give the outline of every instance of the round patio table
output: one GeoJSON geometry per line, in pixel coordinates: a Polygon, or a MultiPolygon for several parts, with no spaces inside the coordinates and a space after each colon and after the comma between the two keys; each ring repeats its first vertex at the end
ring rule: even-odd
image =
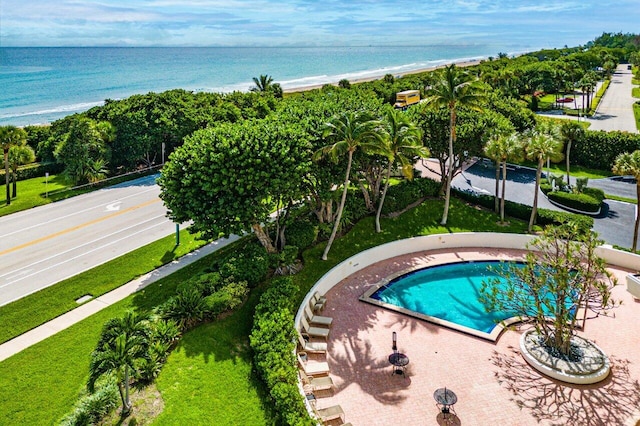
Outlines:
{"type": "Polygon", "coordinates": [[[446,388],[439,388],[434,392],[433,396],[435,400],[438,404],[442,405],[442,410],[441,410],[443,414],[448,414],[450,410],[450,407],[457,403],[457,395],[451,390],[446,388]]]}
{"type": "Polygon", "coordinates": [[[393,374],[400,374],[405,375],[405,369],[409,362],[408,356],[399,352],[395,352],[388,356],[389,363],[393,366],[393,374]]]}

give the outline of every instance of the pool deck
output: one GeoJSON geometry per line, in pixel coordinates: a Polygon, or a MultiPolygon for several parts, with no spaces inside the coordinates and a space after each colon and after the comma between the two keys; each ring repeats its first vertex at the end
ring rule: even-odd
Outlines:
{"type": "Polygon", "coordinates": [[[505,331],[495,343],[362,302],[357,299],[371,286],[392,273],[418,265],[425,266],[467,260],[520,259],[523,251],[484,249],[460,249],[442,251],[431,251],[396,257],[373,265],[348,277],[327,293],[328,302],[321,315],[334,317],[329,339],[329,349],[326,357],[336,389],[333,394],[320,393],[317,406],[321,408],[339,404],[345,412],[345,421],[357,425],[434,425],[439,424],[470,425],[626,425],[635,426],[640,417],[640,303],[626,291],[625,277],[628,271],[611,267],[620,284],[612,290],[614,298],[624,303],[614,311],[615,318],[601,316],[587,321],[585,330],[579,334],[596,342],[611,358],[612,374],[604,381],[595,385],[565,385],[544,376],[529,367],[520,355],[518,341],[524,328],[505,331]],[[454,408],[456,414],[445,421],[433,398],[434,390],[445,386],[457,393],[458,401],[454,408]],[[387,358],[391,352],[393,330],[398,334],[398,349],[410,358],[406,376],[394,375],[387,358]]]}

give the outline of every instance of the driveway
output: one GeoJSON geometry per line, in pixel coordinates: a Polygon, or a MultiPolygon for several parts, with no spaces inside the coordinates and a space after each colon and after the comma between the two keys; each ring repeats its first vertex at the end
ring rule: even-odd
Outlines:
{"type": "Polygon", "coordinates": [[[633,111],[633,105],[636,100],[632,96],[632,71],[627,69],[627,64],[620,64],[612,76],[611,82],[596,111],[596,115],[587,120],[591,123],[590,130],[599,130],[610,131],[614,130],[623,131],[634,133],[638,132],[633,111]]]}
{"type": "MultiPolygon", "coordinates": [[[[601,214],[594,218],[594,224],[593,229],[606,243],[628,248],[632,246],[633,230],[636,212],[636,205],[612,200],[605,200],[601,214]]],[[[469,190],[482,194],[491,195],[495,194],[495,167],[489,163],[478,162],[454,178],[453,186],[462,190],[469,190]]],[[[505,199],[523,204],[531,205],[533,201],[535,182],[535,170],[516,166],[509,166],[505,194],[505,199]]],[[[616,181],[609,178],[590,180],[588,185],[604,189],[606,193],[635,199],[636,184],[632,182],[616,181]]],[[[540,191],[538,201],[538,207],[562,212],[564,210],[550,203],[540,191]]]]}

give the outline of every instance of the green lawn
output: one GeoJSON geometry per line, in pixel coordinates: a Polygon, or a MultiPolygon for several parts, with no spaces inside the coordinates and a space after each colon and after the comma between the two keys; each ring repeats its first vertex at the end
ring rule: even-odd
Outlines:
{"type": "Polygon", "coordinates": [[[636,98],[640,98],[640,87],[634,87],[632,90],[632,96],[636,98]]]}
{"type": "MultiPolygon", "coordinates": [[[[44,177],[40,177],[19,181],[17,183],[17,197],[12,199],[10,205],[6,205],[6,192],[4,186],[0,191],[0,216],[9,214],[53,202],[57,198],[52,196],[46,197],[47,193],[63,190],[69,188],[69,186],[60,175],[50,175],[48,179],[44,177]]],[[[2,176],[2,182],[4,182],[4,176],[2,176]]]]}
{"type": "MultiPolygon", "coordinates": [[[[170,357],[157,382],[165,403],[164,411],[157,420],[157,424],[228,424],[261,425],[274,423],[262,396],[263,389],[252,372],[248,338],[253,312],[260,289],[253,291],[247,304],[239,311],[219,322],[204,325],[186,334],[170,357]]],[[[108,318],[120,315],[127,309],[148,310],[165,300],[174,290],[176,285],[194,274],[207,268],[211,259],[206,258],[166,278],[60,333],[0,363],[0,409],[5,417],[15,424],[44,425],[52,424],[70,410],[85,384],[90,354],[96,343],[101,327],[108,318]]],[[[498,226],[496,214],[469,206],[453,198],[447,227],[439,226],[443,205],[442,200],[430,200],[394,219],[382,219],[382,233],[373,233],[373,218],[369,217],[361,221],[346,235],[336,241],[327,261],[319,261],[324,245],[323,243],[304,252],[305,268],[294,278],[300,287],[300,300],[317,279],[333,266],[346,258],[363,250],[393,240],[419,235],[465,231],[525,232],[526,223],[513,219],[510,226],[498,226]]]]}
{"type": "Polygon", "coordinates": [[[183,230],[181,234],[179,246],[175,247],[175,235],[169,236],[140,248],[97,267],[77,275],[45,289],[4,306],[0,307],[0,344],[46,322],[78,306],[75,300],[84,295],[89,294],[95,298],[112,290],[138,277],[202,246],[205,242],[183,230]]]}
{"type": "Polygon", "coordinates": [[[639,131],[640,129],[640,104],[638,104],[637,102],[633,105],[633,109],[636,122],[636,127],[639,131]]]}

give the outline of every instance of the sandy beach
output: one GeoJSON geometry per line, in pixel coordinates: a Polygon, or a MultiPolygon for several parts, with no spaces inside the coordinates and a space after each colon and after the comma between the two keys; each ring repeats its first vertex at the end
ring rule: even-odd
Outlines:
{"type": "MultiPolygon", "coordinates": [[[[324,85],[329,84],[337,86],[339,82],[330,82],[332,83],[327,83],[304,86],[289,88],[283,90],[284,93],[294,93],[307,91],[322,88],[324,85]]],[[[450,64],[442,64],[435,66],[407,71],[399,73],[394,73],[394,77],[399,77],[433,71],[444,67],[450,64]]],[[[350,84],[354,84],[378,80],[383,78],[385,74],[369,77],[349,80],[350,84]]],[[[476,59],[474,60],[470,60],[454,62],[458,67],[466,67],[480,64],[482,59],[476,59]]]]}

